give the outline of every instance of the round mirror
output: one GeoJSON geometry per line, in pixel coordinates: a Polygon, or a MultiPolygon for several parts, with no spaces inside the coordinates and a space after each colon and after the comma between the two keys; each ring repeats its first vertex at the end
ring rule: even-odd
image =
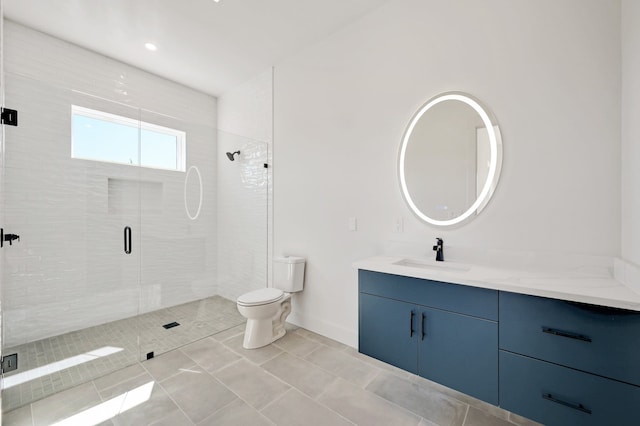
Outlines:
{"type": "Polygon", "coordinates": [[[465,94],[451,92],[436,96],[423,105],[412,118],[403,136],[399,156],[398,172],[403,197],[412,211],[422,220],[435,226],[448,226],[461,223],[474,217],[484,209],[495,190],[501,169],[502,155],[502,142],[499,129],[491,114],[476,100],[465,94]]]}

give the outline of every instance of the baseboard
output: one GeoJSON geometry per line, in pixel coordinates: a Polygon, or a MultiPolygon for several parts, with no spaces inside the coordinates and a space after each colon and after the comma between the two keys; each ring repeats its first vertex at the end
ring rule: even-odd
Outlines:
{"type": "Polygon", "coordinates": [[[313,332],[329,338],[354,348],[357,348],[358,344],[358,335],[357,331],[351,330],[333,323],[317,318],[292,312],[287,319],[287,322],[306,329],[313,332]]]}

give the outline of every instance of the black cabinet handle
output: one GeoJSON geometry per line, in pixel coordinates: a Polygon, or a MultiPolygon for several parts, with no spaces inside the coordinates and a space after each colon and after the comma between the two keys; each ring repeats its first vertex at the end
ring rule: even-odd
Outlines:
{"type": "Polygon", "coordinates": [[[426,316],[424,312],[422,312],[421,315],[421,340],[424,340],[425,334],[426,336],[425,329],[425,322],[426,316]]]}
{"type": "Polygon", "coordinates": [[[556,398],[550,394],[548,393],[544,393],[546,394],[542,394],[542,398],[561,405],[580,411],[588,414],[592,414],[592,411],[586,408],[584,405],[580,404],[576,404],[564,401],[556,398]]]}
{"type": "Polygon", "coordinates": [[[563,337],[569,338],[586,342],[592,342],[591,338],[580,334],[561,330],[556,329],[548,327],[542,327],[542,332],[545,333],[563,337]]]}
{"type": "Polygon", "coordinates": [[[415,313],[413,310],[411,310],[410,315],[410,337],[412,337],[414,333],[413,325],[413,321],[415,313]]]}
{"type": "Polygon", "coordinates": [[[126,254],[130,254],[132,249],[131,240],[131,229],[129,226],[125,226],[124,231],[124,251],[126,254]]]}

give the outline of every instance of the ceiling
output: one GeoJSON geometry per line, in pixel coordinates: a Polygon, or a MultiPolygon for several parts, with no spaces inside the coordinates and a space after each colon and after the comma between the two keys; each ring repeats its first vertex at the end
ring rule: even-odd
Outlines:
{"type": "Polygon", "coordinates": [[[217,96],[271,67],[287,56],[324,38],[379,6],[388,0],[221,0],[217,3],[210,0],[4,0],[4,16],[9,19],[212,95],[217,96]],[[145,42],[153,42],[159,49],[155,52],[145,50],[145,42]]]}

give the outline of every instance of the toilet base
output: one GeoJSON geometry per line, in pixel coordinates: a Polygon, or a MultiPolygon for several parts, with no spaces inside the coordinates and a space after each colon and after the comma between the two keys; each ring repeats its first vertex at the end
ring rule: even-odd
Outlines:
{"type": "Polygon", "coordinates": [[[271,321],[247,319],[243,343],[243,348],[248,349],[256,349],[268,345],[278,339],[285,335],[285,329],[281,330],[279,333],[274,335],[271,321]]]}
{"type": "Polygon", "coordinates": [[[247,319],[243,343],[243,348],[248,349],[256,349],[268,345],[281,338],[286,334],[285,326],[285,321],[291,311],[290,295],[281,303],[280,308],[274,317],[265,319],[247,319]]]}

